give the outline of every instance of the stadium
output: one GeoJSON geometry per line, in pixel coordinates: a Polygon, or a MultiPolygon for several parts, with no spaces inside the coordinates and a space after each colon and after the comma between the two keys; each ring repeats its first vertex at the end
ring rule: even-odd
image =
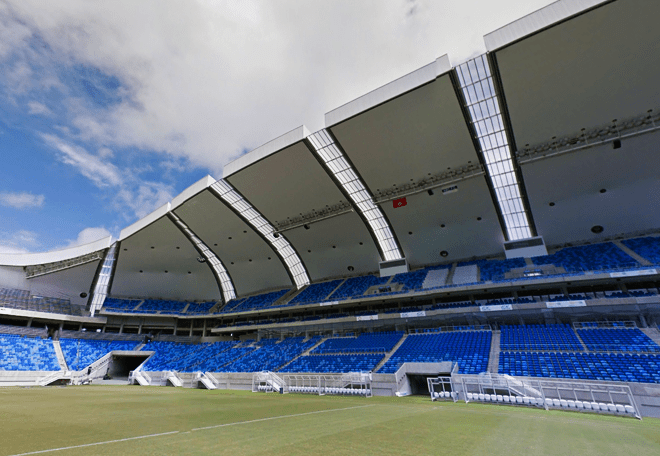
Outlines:
{"type": "Polygon", "coordinates": [[[504,453],[657,454],[660,449],[660,182],[658,175],[660,136],[660,58],[636,51],[641,43],[660,42],[660,4],[641,0],[561,0],[484,36],[487,53],[453,65],[447,55],[325,114],[325,127],[313,133],[302,125],[227,163],[221,177],[206,176],[155,211],[122,230],[119,237],[46,253],[0,254],[0,384],[4,454],[94,453],[279,454],[371,454],[504,453]]]}

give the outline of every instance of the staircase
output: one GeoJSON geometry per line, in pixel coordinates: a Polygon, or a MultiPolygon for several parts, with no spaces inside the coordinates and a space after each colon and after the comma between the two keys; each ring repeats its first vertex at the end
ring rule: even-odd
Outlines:
{"type": "Polygon", "coordinates": [[[170,382],[174,387],[182,387],[183,383],[180,377],[173,371],[167,371],[166,374],[166,380],[170,382]]]}
{"type": "Polygon", "coordinates": [[[446,286],[446,284],[449,272],[449,269],[443,268],[444,269],[429,270],[422,285],[423,289],[446,286]]]}
{"type": "Polygon", "coordinates": [[[638,328],[656,343],[656,344],[660,345],[660,330],[650,327],[648,328],[638,328]]]}
{"type": "Polygon", "coordinates": [[[616,240],[611,242],[628,255],[644,266],[652,266],[652,263],[635,252],[626,246],[620,240],[616,240]]]}
{"type": "Polygon", "coordinates": [[[64,356],[61,347],[59,340],[54,340],[52,341],[56,356],[61,370],[67,371],[68,367],[64,356]]]}
{"type": "Polygon", "coordinates": [[[378,371],[391,357],[398,349],[401,346],[408,336],[408,334],[404,334],[397,344],[394,346],[392,350],[388,352],[384,358],[374,367],[373,372],[378,372],[378,371]]]}
{"type": "Polygon", "coordinates": [[[492,335],[489,359],[487,371],[491,373],[497,374],[499,369],[499,360],[500,348],[501,332],[498,330],[493,330],[492,335]]]}
{"type": "Polygon", "coordinates": [[[310,353],[320,345],[328,339],[326,338],[322,338],[318,343],[312,346],[312,347],[298,355],[276,369],[276,371],[278,371],[285,367],[300,357],[309,355],[310,353]]]}
{"type": "Polygon", "coordinates": [[[197,380],[208,390],[213,390],[217,389],[218,382],[213,375],[208,373],[198,372],[197,375],[197,380]]]}

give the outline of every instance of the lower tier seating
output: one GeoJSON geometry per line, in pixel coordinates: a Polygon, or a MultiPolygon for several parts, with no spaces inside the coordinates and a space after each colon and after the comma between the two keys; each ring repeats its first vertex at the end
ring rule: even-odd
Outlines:
{"type": "Polygon", "coordinates": [[[324,373],[334,373],[361,372],[372,371],[375,367],[382,359],[385,356],[381,354],[354,354],[350,355],[317,355],[301,356],[279,371],[282,372],[301,372],[324,373]]]}
{"type": "Polygon", "coordinates": [[[331,338],[325,341],[318,347],[314,351],[314,353],[334,353],[369,352],[389,352],[403,336],[404,332],[378,332],[376,333],[364,333],[357,337],[331,338]]]}
{"type": "Polygon", "coordinates": [[[577,331],[580,337],[590,351],[613,351],[636,352],[651,352],[660,353],[660,346],[651,339],[638,328],[592,328],[587,329],[578,329],[577,331]]]}
{"type": "Polygon", "coordinates": [[[655,383],[660,383],[660,356],[633,354],[569,353],[561,352],[537,353],[501,352],[499,359],[499,373],[517,376],[560,378],[655,383]]]}
{"type": "Polygon", "coordinates": [[[60,344],[65,360],[69,369],[78,371],[83,369],[113,350],[125,350],[129,351],[133,350],[139,344],[134,341],[115,341],[97,340],[60,338],[60,344]]]}
{"type": "Polygon", "coordinates": [[[492,331],[467,331],[463,332],[456,332],[413,334],[409,335],[403,343],[385,364],[380,368],[379,373],[394,373],[406,362],[439,362],[446,361],[459,362],[460,373],[476,374],[487,370],[492,335],[492,331]]]}
{"type": "Polygon", "coordinates": [[[59,371],[60,367],[55,352],[52,341],[53,340],[7,334],[0,334],[0,370],[7,371],[59,371]]]}
{"type": "Polygon", "coordinates": [[[555,325],[538,325],[516,326],[503,325],[501,331],[500,348],[503,350],[521,350],[538,351],[555,350],[582,351],[583,348],[578,338],[570,325],[565,325],[557,324],[555,325]]]}
{"type": "MultiPolygon", "coordinates": [[[[296,338],[288,338],[277,344],[269,343],[263,345],[246,356],[242,357],[222,368],[222,371],[231,372],[242,372],[275,371],[316,344],[320,339],[320,337],[311,338],[307,341],[303,343],[304,337],[298,337],[296,338]]],[[[262,344],[263,340],[256,344],[262,344]]]]}

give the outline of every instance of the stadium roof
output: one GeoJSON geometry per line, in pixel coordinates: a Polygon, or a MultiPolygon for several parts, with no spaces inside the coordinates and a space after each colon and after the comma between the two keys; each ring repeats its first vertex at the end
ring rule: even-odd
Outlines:
{"type": "MultiPolygon", "coordinates": [[[[660,59],[655,48],[660,36],[656,18],[660,16],[660,4],[643,0],[609,1],[559,1],[485,36],[493,87],[489,95],[496,102],[502,130],[514,159],[509,161],[520,184],[520,196],[530,221],[530,233],[537,232],[550,245],[655,229],[660,226],[656,202],[660,199],[660,185],[655,168],[657,162],[660,59]]],[[[221,287],[208,264],[198,261],[200,253],[168,215],[171,210],[223,263],[239,296],[265,290],[296,286],[296,273],[314,282],[334,277],[377,271],[386,251],[360,206],[322,158],[309,131],[302,126],[227,164],[222,177],[270,224],[264,235],[213,191],[214,179],[206,177],[162,208],[122,231],[112,294],[119,296],[153,296],[176,299],[220,299],[221,287]],[[297,273],[273,247],[274,238],[289,242],[300,260],[297,273]]],[[[390,241],[413,266],[502,254],[508,228],[475,120],[464,91],[464,81],[445,55],[433,63],[327,113],[325,132],[363,186],[368,204],[381,208],[381,222],[391,233],[390,241]],[[392,203],[405,196],[406,205],[392,203]]]]}

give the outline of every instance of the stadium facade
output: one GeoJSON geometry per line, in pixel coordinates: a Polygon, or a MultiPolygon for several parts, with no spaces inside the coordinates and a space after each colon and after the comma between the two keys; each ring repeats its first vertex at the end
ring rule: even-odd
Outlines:
{"type": "Polygon", "coordinates": [[[660,62],[653,44],[660,41],[660,5],[643,0],[578,0],[557,2],[485,36],[487,53],[453,66],[447,56],[327,113],[323,130],[311,133],[302,125],[225,165],[222,178],[204,177],[161,208],[121,231],[120,237],[44,254],[0,255],[0,315],[4,382],[15,383],[63,379],[61,371],[108,372],[109,352],[117,352],[116,369],[138,368],[153,373],[180,372],[200,381],[206,373],[235,373],[234,387],[249,387],[254,371],[347,373],[372,370],[381,386],[373,393],[394,395],[401,380],[396,376],[404,363],[433,363],[429,369],[475,374],[490,372],[528,378],[551,378],[632,384],[646,414],[658,414],[660,402],[635,387],[656,388],[660,381],[660,289],[660,180],[658,176],[660,133],[660,62]]]}

